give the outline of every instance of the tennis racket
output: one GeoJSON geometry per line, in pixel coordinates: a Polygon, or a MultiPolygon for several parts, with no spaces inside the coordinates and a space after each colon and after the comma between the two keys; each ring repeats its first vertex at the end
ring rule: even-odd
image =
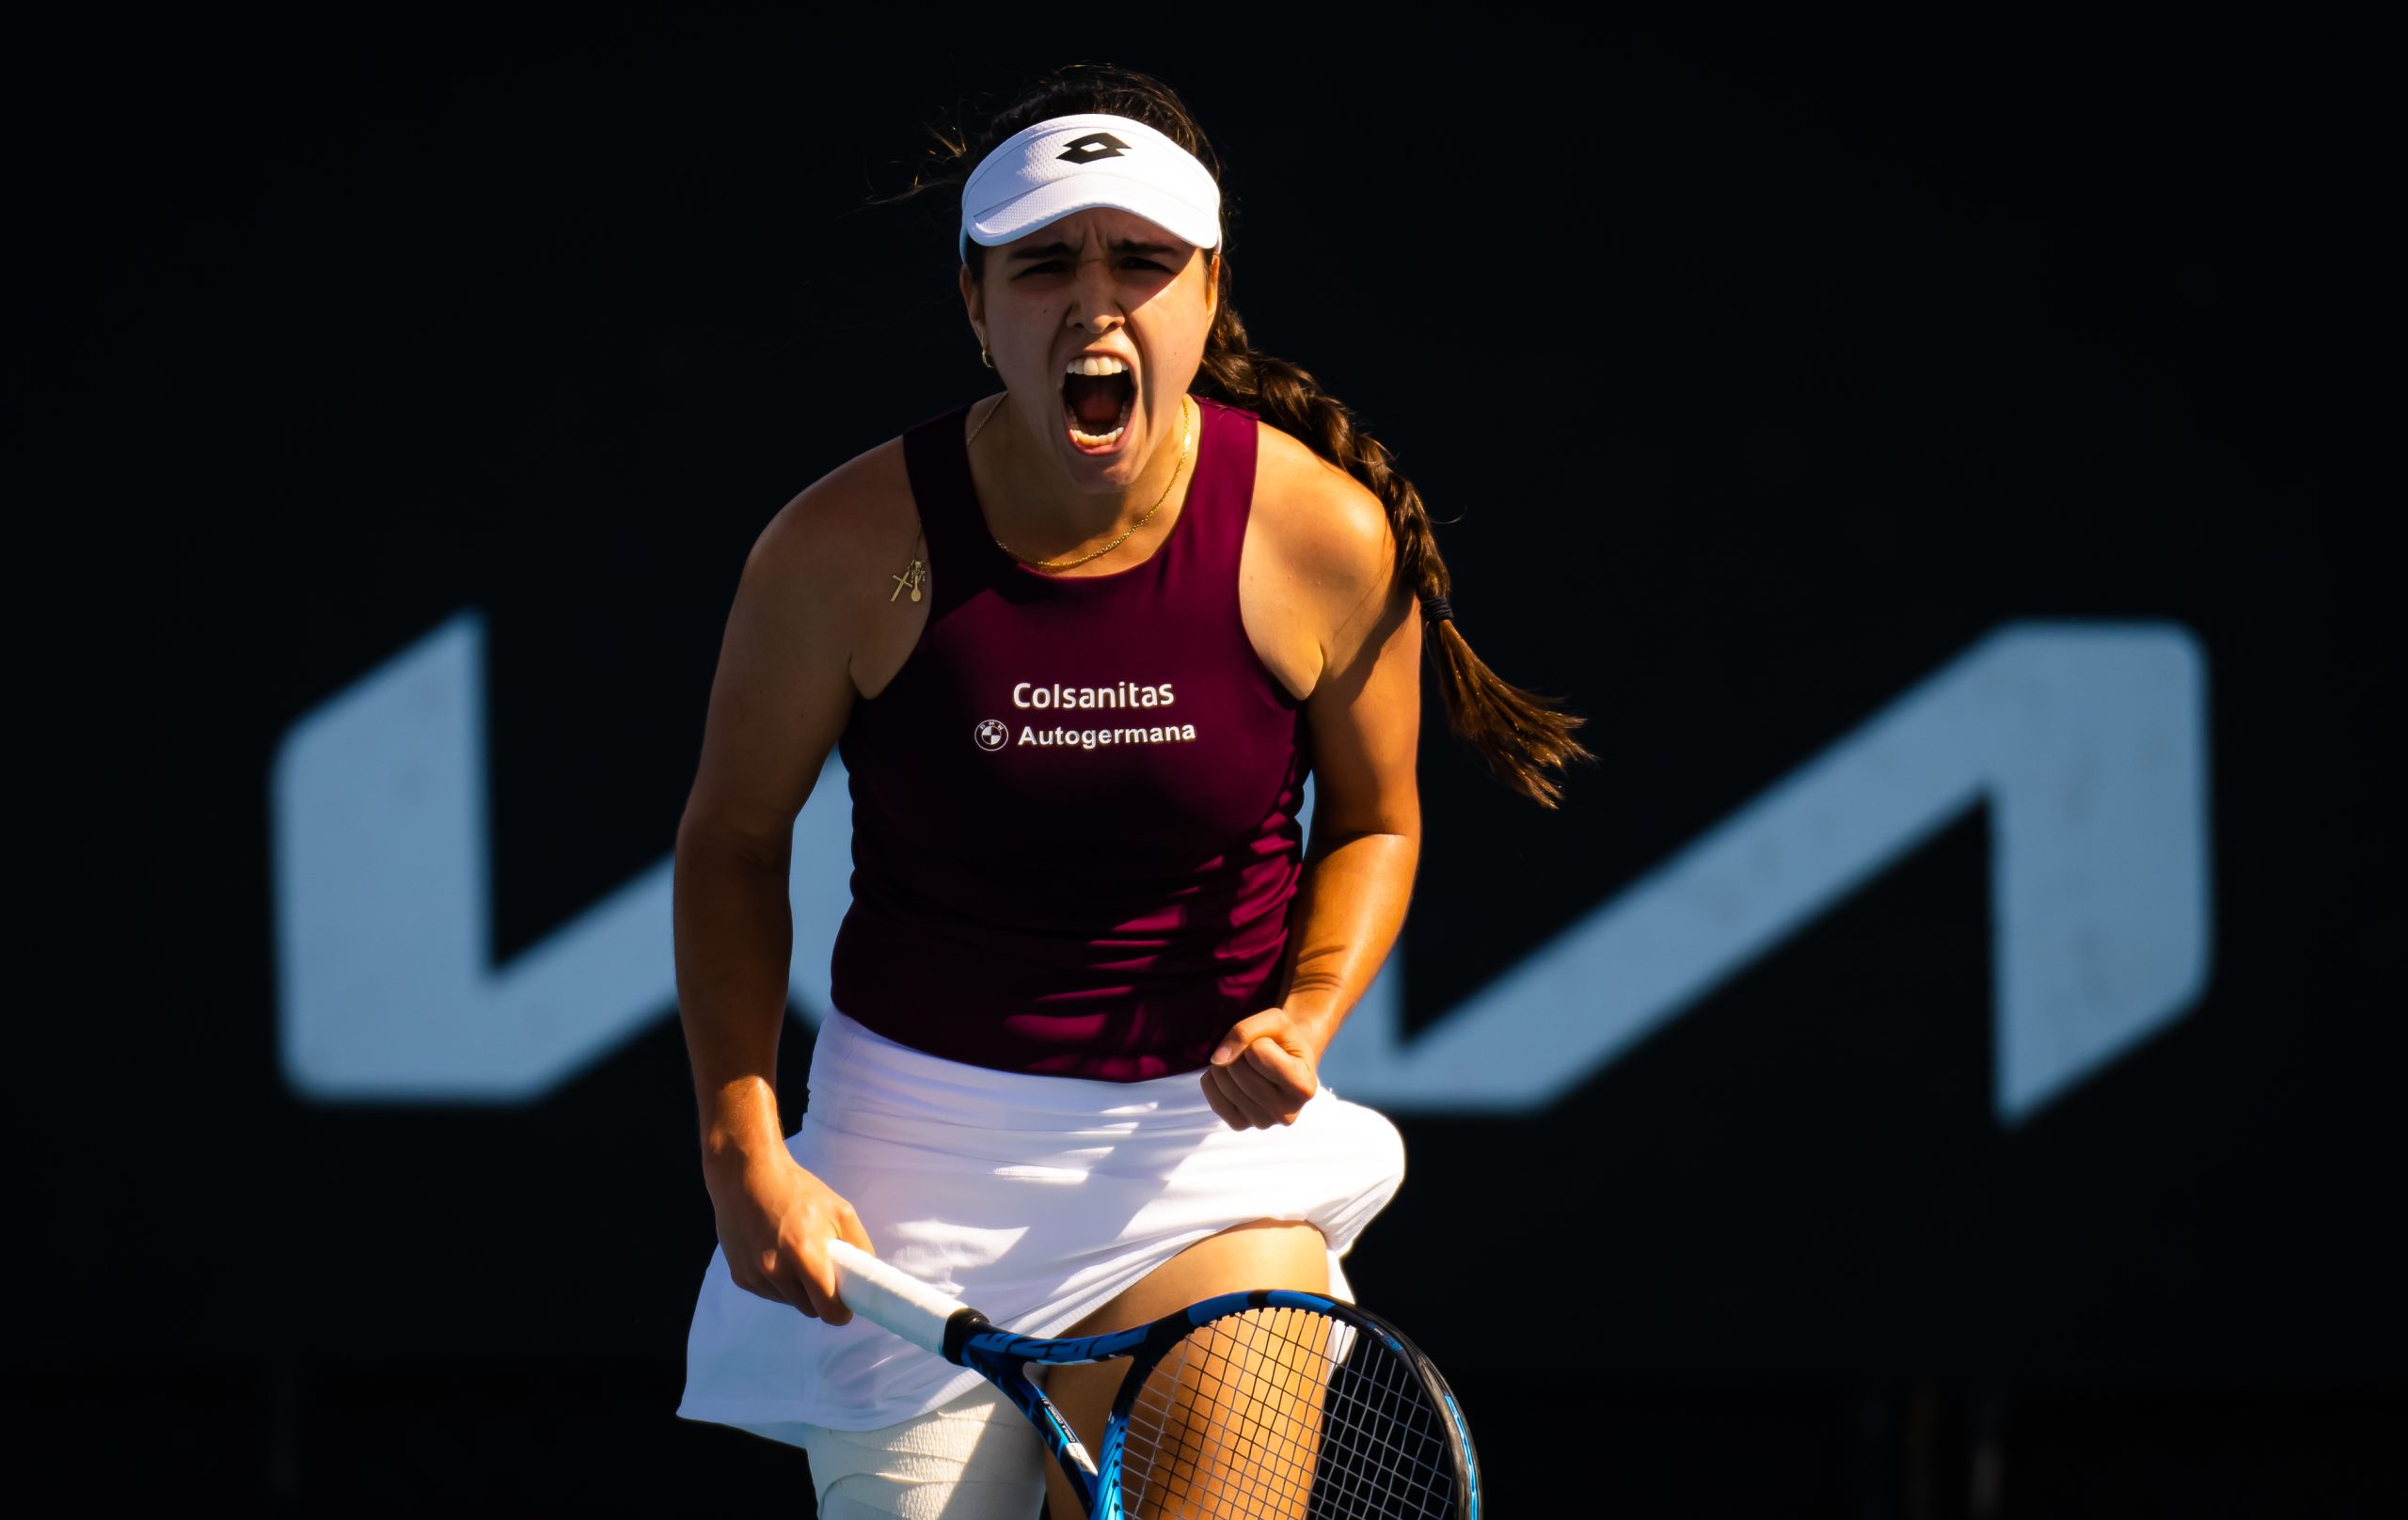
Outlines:
{"type": "Polygon", "coordinates": [[[1256,1520],[1478,1520],[1481,1500],[1475,1452],[1457,1401],[1433,1364],[1389,1323],[1354,1306],[1306,1290],[1255,1290],[1216,1296],[1143,1326],[1084,1338],[1045,1339],[999,1331],[980,1312],[846,1242],[828,1243],[843,1304],[872,1323],[989,1379],[1036,1424],[1093,1520],[1193,1520],[1231,1515],[1256,1520]],[[1131,1363],[1092,1458],[1026,1370],[1034,1366],[1101,1362],[1115,1357],[1131,1363]]]}

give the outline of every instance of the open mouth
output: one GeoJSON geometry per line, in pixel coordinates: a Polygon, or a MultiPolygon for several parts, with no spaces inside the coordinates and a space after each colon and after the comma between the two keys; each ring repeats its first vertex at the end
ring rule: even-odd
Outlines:
{"type": "MultiPolygon", "coordinates": [[[[1133,372],[1124,367],[1112,373],[1069,372],[1063,377],[1062,399],[1068,433],[1072,444],[1084,452],[1109,452],[1121,442],[1133,406],[1135,391],[1133,372]]],[[[1085,368],[1101,368],[1092,361],[1085,368]]]]}

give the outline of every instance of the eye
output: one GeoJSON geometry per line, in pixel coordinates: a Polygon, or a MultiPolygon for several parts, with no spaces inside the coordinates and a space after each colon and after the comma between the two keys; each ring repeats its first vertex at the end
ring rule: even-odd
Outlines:
{"type": "MultiPolygon", "coordinates": [[[[1026,266],[1012,277],[1019,278],[1031,275],[1060,272],[1064,263],[1059,260],[1047,260],[1026,266]]],[[[1149,258],[1138,255],[1127,255],[1122,259],[1125,264],[1166,272],[1166,266],[1149,258]]]]}

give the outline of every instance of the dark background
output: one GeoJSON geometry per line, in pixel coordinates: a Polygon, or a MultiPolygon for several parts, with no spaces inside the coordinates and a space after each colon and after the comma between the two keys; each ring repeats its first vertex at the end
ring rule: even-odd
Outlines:
{"type": "MultiPolygon", "coordinates": [[[[2393,507],[2394,329],[2370,40],[2345,27],[1981,20],[1601,27],[1483,6],[1431,30],[1267,11],[825,14],[810,8],[478,12],[409,8],[17,21],[6,57],[13,256],[7,373],[24,688],[29,991],[12,1076],[18,1311],[6,1384],[10,1438],[100,1491],[222,1492],[278,1503],[511,1498],[809,1506],[800,1451],[673,1418],[690,1296],[714,1242],[674,1013],[540,1102],[502,1109],[309,1103],[277,1071],[265,776],[289,725],[460,608],[488,620],[498,956],[506,958],[666,854],[691,776],[719,636],[746,547],[795,490],[908,423],[985,389],[953,283],[951,198],[880,209],[937,112],[1074,56],[1153,69],[1187,96],[1228,163],[1233,299],[1263,348],[1301,361],[1396,450],[1438,515],[1465,633],[1500,673],[1585,712],[1599,754],[1555,815],[1505,793],[1427,717],[1424,862],[1406,934],[1408,1022],[1426,1023],[2006,619],[2163,618],[2192,629],[2209,662],[2216,943],[2208,994],[2189,1015],[2018,1127],[1990,1114],[1988,835],[1971,815],[1548,1112],[1515,1119],[1402,1116],[1412,1175],[1348,1261],[1357,1286],[1449,1369],[1479,1433],[1499,1512],[1811,1514],[2374,1514],[2400,1496],[2398,1189],[2395,800],[2372,731],[2399,689],[2392,572],[2361,525],[2393,507]],[[1528,1273],[1501,1297],[1476,1243],[1528,1273]]],[[[798,1100],[809,1027],[793,1021],[781,1060],[798,1100]]]]}

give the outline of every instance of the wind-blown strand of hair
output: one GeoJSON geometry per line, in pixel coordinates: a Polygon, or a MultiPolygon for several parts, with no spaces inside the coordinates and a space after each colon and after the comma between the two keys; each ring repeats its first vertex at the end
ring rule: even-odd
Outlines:
{"type": "MultiPolygon", "coordinates": [[[[1451,597],[1451,578],[1436,546],[1432,521],[1416,487],[1392,466],[1389,451],[1356,424],[1350,410],[1296,364],[1255,350],[1229,297],[1231,277],[1225,233],[1219,269],[1220,300],[1202,362],[1203,375],[1221,399],[1259,414],[1358,480],[1384,502],[1395,540],[1397,578],[1418,597],[1451,597]]],[[[1440,676],[1442,701],[1452,731],[1473,747],[1503,784],[1550,809],[1560,806],[1560,787],[1549,774],[1597,758],[1572,736],[1588,720],[1501,679],[1477,657],[1451,619],[1425,625],[1423,641],[1440,676]]],[[[1143,120],[1180,144],[1220,180],[1220,165],[1197,123],[1170,87],[1150,75],[1106,64],[1073,64],[1045,76],[999,111],[976,133],[934,122],[928,129],[936,143],[906,189],[871,201],[884,205],[944,188],[958,189],[994,147],[1030,124],[1062,115],[1102,112],[1143,120]]],[[[972,277],[980,277],[984,249],[972,244],[972,277]]]]}

